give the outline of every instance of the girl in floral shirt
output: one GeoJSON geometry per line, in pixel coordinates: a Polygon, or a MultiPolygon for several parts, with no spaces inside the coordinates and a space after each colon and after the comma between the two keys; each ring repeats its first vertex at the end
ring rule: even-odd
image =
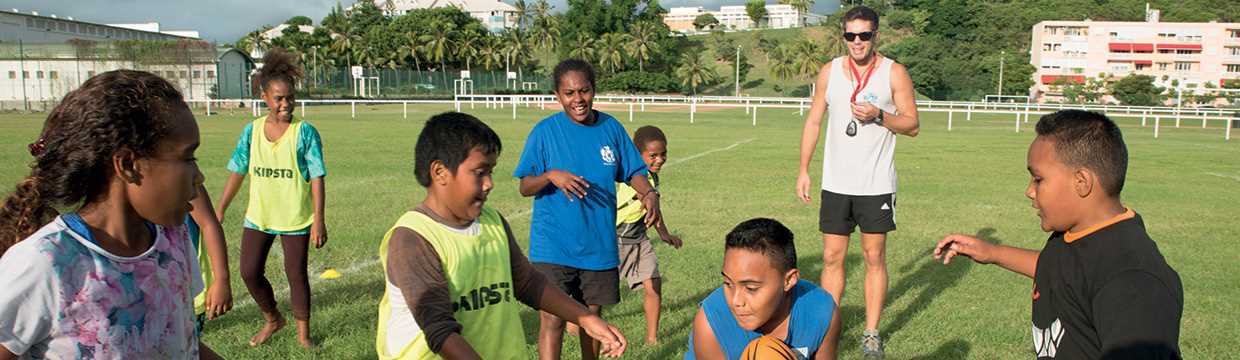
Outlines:
{"type": "Polygon", "coordinates": [[[0,359],[27,358],[94,359],[184,359],[219,358],[208,348],[201,345],[195,333],[192,296],[203,288],[197,262],[183,222],[203,178],[193,155],[200,141],[197,124],[178,91],[168,82],[147,72],[119,70],[97,75],[66,96],[47,118],[41,138],[29,146],[34,160],[29,174],[0,206],[0,285],[0,359]],[[56,208],[77,208],[58,217],[56,208]]]}

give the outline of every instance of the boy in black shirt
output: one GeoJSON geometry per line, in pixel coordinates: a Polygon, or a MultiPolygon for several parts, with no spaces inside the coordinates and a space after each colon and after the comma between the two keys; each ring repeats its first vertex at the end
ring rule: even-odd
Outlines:
{"type": "Polygon", "coordinates": [[[949,235],[937,244],[933,255],[947,264],[956,255],[967,256],[980,263],[992,263],[1034,279],[1032,329],[1037,359],[1086,359],[1179,359],[1178,337],[1183,306],[1183,290],[1177,273],[1170,267],[1146,232],[1142,218],[1122,204],[1120,198],[1127,166],[1127,151],[1118,127],[1104,115],[1078,110],[1065,110],[1043,116],[1035,127],[1038,135],[1030,147],[1027,162],[1032,178],[1026,193],[1038,211],[1042,229],[1052,233],[1041,252],[988,243],[973,237],[957,234],[949,235]]]}

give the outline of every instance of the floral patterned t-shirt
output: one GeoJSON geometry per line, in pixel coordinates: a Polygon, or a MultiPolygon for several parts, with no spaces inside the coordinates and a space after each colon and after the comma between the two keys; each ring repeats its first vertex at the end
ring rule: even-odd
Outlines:
{"type": "Polygon", "coordinates": [[[0,337],[0,345],[23,358],[96,359],[198,359],[198,341],[195,331],[192,296],[203,289],[198,267],[184,226],[169,227],[155,226],[155,242],[145,253],[132,257],[123,257],[108,253],[90,240],[89,236],[73,231],[66,221],[66,216],[61,216],[7,251],[0,260],[0,337]]]}

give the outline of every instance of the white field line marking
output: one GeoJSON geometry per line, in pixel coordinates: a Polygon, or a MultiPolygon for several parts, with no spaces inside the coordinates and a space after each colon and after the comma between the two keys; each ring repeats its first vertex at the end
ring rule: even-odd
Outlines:
{"type": "MultiPolygon", "coordinates": [[[[730,150],[740,145],[756,140],[756,138],[750,138],[748,139],[742,140],[725,147],[717,148],[683,158],[676,159],[665,164],[664,167],[676,164],[689,161],[717,152],[730,150]]],[[[510,219],[514,219],[529,215],[531,214],[533,208],[528,208],[515,213],[507,218],[510,219]]]]}
{"type": "MultiPolygon", "coordinates": [[[[739,141],[728,146],[710,150],[687,157],[668,162],[665,166],[686,162],[714,153],[733,149],[743,144],[756,140],[756,138],[751,138],[739,141]]],[[[379,260],[378,257],[355,263],[346,268],[337,270],[343,277],[378,264],[379,260]]],[[[253,297],[247,297],[243,299],[235,302],[234,310],[254,305],[253,297]]],[[[310,283],[312,286],[325,281],[317,276],[316,274],[310,273],[310,283]]],[[[517,218],[529,215],[532,211],[530,208],[516,213],[509,218],[517,218]]],[[[288,286],[275,291],[275,295],[280,296],[286,294],[289,290],[288,286]]]]}
{"type": "Polygon", "coordinates": [[[1240,176],[1237,176],[1222,174],[1210,172],[1205,173],[1208,175],[1239,181],[1240,181],[1240,176]]]}

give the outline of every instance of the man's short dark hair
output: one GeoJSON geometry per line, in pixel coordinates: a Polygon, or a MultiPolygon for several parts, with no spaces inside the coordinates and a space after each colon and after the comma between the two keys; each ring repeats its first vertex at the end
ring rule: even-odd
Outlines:
{"type": "Polygon", "coordinates": [[[458,167],[469,155],[472,150],[476,149],[488,156],[497,155],[503,150],[499,136],[487,125],[472,115],[456,112],[445,112],[431,117],[424,126],[415,145],[415,159],[414,170],[418,183],[425,187],[429,187],[432,181],[430,172],[431,162],[440,161],[455,174],[458,167]]]}
{"type": "Polygon", "coordinates": [[[1124,185],[1128,160],[1127,150],[1120,130],[1114,122],[1103,114],[1081,110],[1062,110],[1041,117],[1036,126],[1036,131],[1039,136],[1053,141],[1058,160],[1069,166],[1086,168],[1096,173],[1104,190],[1112,197],[1118,197],[1124,185]]]}
{"type": "Polygon", "coordinates": [[[773,266],[783,271],[797,268],[797,258],[794,241],[794,235],[790,230],[778,221],[767,218],[757,218],[741,222],[726,235],[725,249],[743,249],[767,255],[773,266]]]}
{"type": "Polygon", "coordinates": [[[634,134],[633,141],[639,152],[644,150],[647,143],[654,141],[661,141],[666,144],[667,140],[662,130],[655,126],[651,125],[646,125],[637,129],[634,134]]]}
{"type": "Polygon", "coordinates": [[[871,22],[873,27],[872,30],[877,30],[879,25],[879,17],[876,11],[864,5],[860,5],[852,8],[845,13],[842,19],[842,25],[843,25],[854,20],[862,20],[871,22]]]}

